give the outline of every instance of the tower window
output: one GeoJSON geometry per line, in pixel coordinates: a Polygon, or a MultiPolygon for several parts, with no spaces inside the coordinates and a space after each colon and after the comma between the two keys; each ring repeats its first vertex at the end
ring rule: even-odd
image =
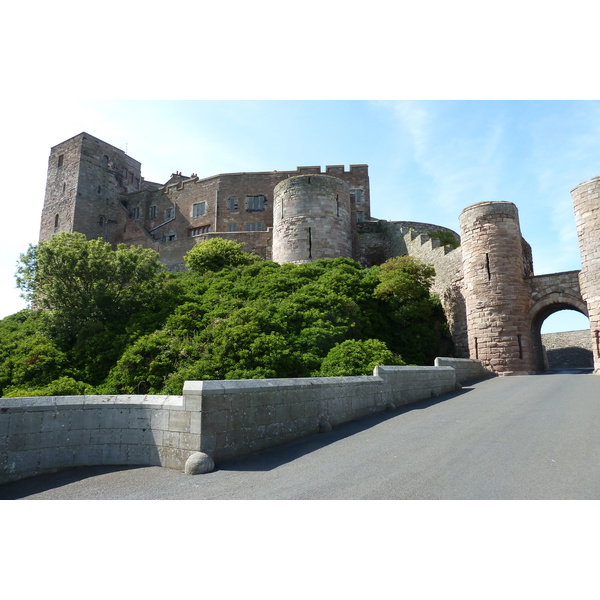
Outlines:
{"type": "Polygon", "coordinates": [[[192,217],[195,218],[202,216],[206,214],[206,202],[202,202],[194,204],[193,203],[192,212],[192,217]]]}
{"type": "Polygon", "coordinates": [[[58,158],[58,167],[62,167],[64,163],[64,154],[60,154],[58,158]]]}
{"type": "Polygon", "coordinates": [[[107,167],[108,165],[108,157],[107,155],[103,155],[102,160],[102,167],[107,167]]]}
{"type": "Polygon", "coordinates": [[[98,225],[102,227],[104,224],[104,216],[102,215],[101,214],[98,218],[98,225]]]}
{"type": "Polygon", "coordinates": [[[355,189],[350,191],[350,198],[352,202],[357,203],[357,204],[362,202],[363,201],[363,197],[362,190],[358,189],[355,189]]]}
{"type": "Polygon", "coordinates": [[[254,196],[246,196],[246,211],[264,211],[265,207],[266,199],[264,195],[258,195],[254,196]]]}
{"type": "Polygon", "coordinates": [[[153,205],[149,207],[149,219],[151,220],[155,220],[157,216],[157,206],[155,205],[153,205]]]}
{"type": "Polygon", "coordinates": [[[54,227],[55,229],[58,228],[59,224],[59,214],[56,214],[55,216],[54,223],[54,227]]]}
{"type": "Polygon", "coordinates": [[[63,181],[63,185],[62,190],[64,194],[66,187],[66,183],[64,182],[63,181]]]}
{"type": "Polygon", "coordinates": [[[97,192],[98,194],[101,193],[101,186],[99,185],[97,189],[97,192]]]}

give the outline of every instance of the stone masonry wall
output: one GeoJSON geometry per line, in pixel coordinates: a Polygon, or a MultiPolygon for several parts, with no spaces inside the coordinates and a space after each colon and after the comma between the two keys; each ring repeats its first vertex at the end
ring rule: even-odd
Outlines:
{"type": "Polygon", "coordinates": [[[183,470],[189,457],[201,450],[217,460],[231,458],[287,442],[353,419],[453,391],[456,385],[456,374],[452,367],[376,367],[373,376],[362,377],[186,382],[183,396],[85,396],[0,399],[0,484],[46,472],[87,465],[154,465],[183,470]]]}
{"type": "Polygon", "coordinates": [[[600,373],[600,246],[599,242],[600,224],[600,176],[578,186],[571,192],[574,206],[576,224],[581,256],[582,269],[579,276],[582,295],[584,300],[587,304],[592,340],[592,346],[595,372],[600,373]]]}
{"type": "Polygon", "coordinates": [[[343,257],[352,257],[352,240],[350,187],[340,179],[326,175],[305,175],[290,178],[277,185],[274,191],[273,224],[273,260],[280,263],[290,262],[299,263],[320,259],[343,257]]]}
{"type": "Polygon", "coordinates": [[[593,368],[592,340],[589,329],[566,332],[559,332],[542,334],[541,339],[545,350],[546,366],[549,369],[589,369],[593,368]]]}
{"type": "Polygon", "coordinates": [[[528,312],[531,303],[529,283],[526,279],[528,258],[521,234],[516,206],[508,202],[483,202],[467,208],[460,215],[463,262],[463,291],[465,300],[470,358],[481,360],[484,366],[500,374],[527,374],[534,371],[534,361],[528,312]]]}

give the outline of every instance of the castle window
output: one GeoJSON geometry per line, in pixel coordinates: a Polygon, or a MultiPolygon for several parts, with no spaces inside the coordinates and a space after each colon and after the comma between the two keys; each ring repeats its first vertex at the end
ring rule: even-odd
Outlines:
{"type": "Polygon", "coordinates": [[[54,227],[55,229],[58,228],[59,224],[59,216],[57,213],[55,216],[54,223],[54,227]]]}
{"type": "Polygon", "coordinates": [[[129,176],[129,182],[132,183],[133,183],[133,181],[134,177],[132,173],[130,173],[129,176]]]}
{"type": "Polygon", "coordinates": [[[363,200],[362,190],[356,189],[350,191],[350,196],[351,202],[357,203],[361,203],[363,200]]]}
{"type": "Polygon", "coordinates": [[[155,205],[153,205],[149,207],[149,219],[151,220],[155,220],[157,216],[157,206],[155,205]]]}
{"type": "Polygon", "coordinates": [[[266,199],[264,195],[258,195],[254,196],[246,196],[246,211],[264,211],[265,207],[266,199]]]}
{"type": "Polygon", "coordinates": [[[123,176],[126,180],[128,173],[128,172],[126,168],[124,168],[123,171],[123,176]]]}
{"type": "Polygon", "coordinates": [[[206,214],[206,202],[201,202],[199,203],[193,204],[192,211],[192,216],[193,218],[197,218],[202,216],[206,214]]]}
{"type": "Polygon", "coordinates": [[[107,155],[103,155],[102,160],[102,167],[107,167],[108,165],[108,157],[107,155]]]}
{"type": "Polygon", "coordinates": [[[60,154],[58,158],[58,167],[62,167],[64,163],[64,154],[60,154]]]}
{"type": "Polygon", "coordinates": [[[175,241],[176,237],[176,235],[174,234],[170,234],[166,236],[165,240],[168,241],[175,241]]]}
{"type": "Polygon", "coordinates": [[[227,231],[230,232],[237,232],[237,225],[235,224],[229,224],[227,227],[227,231]]]}
{"type": "Polygon", "coordinates": [[[137,207],[132,208],[131,215],[133,219],[138,220],[139,220],[140,216],[140,208],[139,206],[137,207]]]}
{"type": "Polygon", "coordinates": [[[64,194],[66,187],[66,183],[63,182],[63,185],[62,190],[64,194]]]}
{"type": "Polygon", "coordinates": [[[357,212],[357,221],[360,222],[364,221],[364,213],[362,212],[357,212]]]}
{"type": "Polygon", "coordinates": [[[230,211],[234,211],[238,209],[237,199],[233,197],[230,197],[228,200],[229,209],[230,211]]]}
{"type": "Polygon", "coordinates": [[[167,208],[165,211],[165,219],[172,219],[173,217],[173,208],[167,208]]]}
{"type": "Polygon", "coordinates": [[[135,188],[139,190],[140,185],[140,181],[139,178],[135,178],[135,188]]]}
{"type": "Polygon", "coordinates": [[[101,214],[98,218],[98,225],[102,227],[104,224],[104,216],[102,215],[101,214]]]}
{"type": "Polygon", "coordinates": [[[262,224],[260,223],[249,223],[251,224],[246,224],[246,231],[262,231],[262,224]]]}
{"type": "Polygon", "coordinates": [[[206,225],[206,226],[199,227],[192,229],[188,231],[188,236],[190,237],[194,237],[200,235],[205,234],[210,232],[210,225],[206,225]]]}
{"type": "Polygon", "coordinates": [[[99,185],[97,189],[97,192],[98,194],[101,193],[101,186],[99,185]]]}

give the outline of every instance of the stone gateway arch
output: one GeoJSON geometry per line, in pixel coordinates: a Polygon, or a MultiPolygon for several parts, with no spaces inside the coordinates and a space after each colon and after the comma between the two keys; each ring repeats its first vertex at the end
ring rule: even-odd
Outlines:
{"type": "Polygon", "coordinates": [[[573,309],[589,317],[595,373],[600,373],[600,176],[578,186],[572,192],[581,257],[582,270],[538,276],[533,275],[531,249],[521,234],[517,207],[511,202],[483,202],[468,207],[460,214],[460,228],[462,247],[462,279],[460,285],[464,301],[468,354],[470,358],[481,360],[486,367],[501,375],[519,375],[536,373],[544,370],[540,329],[543,322],[552,313],[565,309],[573,309]]]}

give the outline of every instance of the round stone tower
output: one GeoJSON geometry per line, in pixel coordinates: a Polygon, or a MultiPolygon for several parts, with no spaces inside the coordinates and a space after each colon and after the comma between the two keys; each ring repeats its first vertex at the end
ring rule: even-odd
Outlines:
{"type": "Polygon", "coordinates": [[[574,206],[575,216],[581,257],[582,269],[579,275],[579,280],[582,296],[587,305],[591,331],[595,373],[600,373],[600,232],[600,176],[581,184],[571,191],[574,206]]]}
{"type": "Polygon", "coordinates": [[[463,258],[464,288],[470,358],[481,360],[484,366],[501,375],[520,375],[532,373],[534,369],[530,327],[527,316],[530,302],[530,290],[526,277],[531,274],[525,245],[521,235],[517,207],[511,202],[483,202],[466,208],[460,215],[460,229],[463,258]]]}
{"type": "Polygon", "coordinates": [[[347,183],[329,175],[311,174],[291,177],[278,184],[274,189],[273,220],[273,261],[281,263],[303,263],[323,258],[352,257],[352,234],[350,189],[347,183]]]}

